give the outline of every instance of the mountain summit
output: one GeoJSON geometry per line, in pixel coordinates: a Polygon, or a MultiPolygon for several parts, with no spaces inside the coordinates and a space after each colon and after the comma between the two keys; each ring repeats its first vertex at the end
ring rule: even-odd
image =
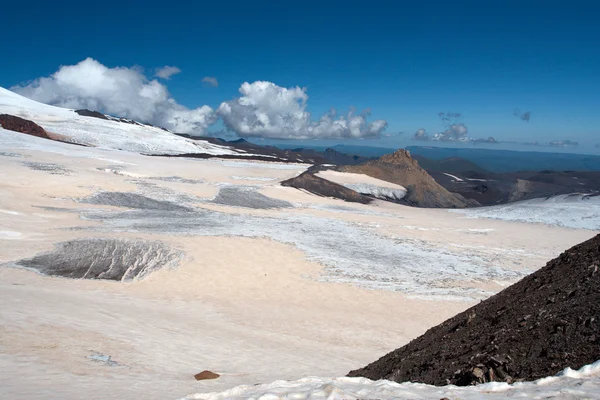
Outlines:
{"type": "Polygon", "coordinates": [[[407,189],[407,194],[404,199],[409,205],[421,207],[440,208],[462,208],[480,205],[476,201],[466,199],[460,195],[449,192],[435,181],[424,169],[420,167],[418,161],[411,157],[410,152],[401,148],[393,153],[382,156],[378,159],[354,166],[345,166],[340,169],[345,172],[360,173],[379,179],[401,185],[407,189]]]}

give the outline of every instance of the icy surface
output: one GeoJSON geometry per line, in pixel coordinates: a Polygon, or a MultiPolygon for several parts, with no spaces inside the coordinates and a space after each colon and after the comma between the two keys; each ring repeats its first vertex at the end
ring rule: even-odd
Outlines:
{"type": "Polygon", "coordinates": [[[478,208],[455,210],[449,211],[464,214],[470,218],[487,218],[532,223],[539,223],[570,228],[596,230],[600,230],[600,196],[590,196],[574,194],[557,196],[547,199],[534,199],[503,205],[478,208]]]}
{"type": "Polygon", "coordinates": [[[171,202],[161,200],[157,200],[134,193],[124,192],[100,192],[79,201],[83,203],[101,205],[107,205],[127,208],[153,210],[174,211],[190,211],[190,209],[171,202]]]}
{"type": "Polygon", "coordinates": [[[357,192],[363,194],[372,196],[376,198],[383,199],[387,199],[400,200],[404,198],[406,194],[406,189],[395,189],[384,187],[374,185],[365,183],[358,183],[352,184],[348,183],[343,185],[344,186],[357,192]]]}
{"type": "Polygon", "coordinates": [[[249,187],[230,186],[221,188],[215,198],[212,202],[218,204],[239,207],[258,209],[286,208],[293,207],[289,202],[271,198],[257,192],[255,188],[249,187]]]}
{"type": "Polygon", "coordinates": [[[55,250],[45,253],[39,254],[32,258],[18,261],[15,265],[36,270],[44,274],[79,279],[103,279],[121,281],[128,281],[140,279],[159,269],[172,267],[176,265],[183,256],[182,252],[175,250],[160,242],[150,241],[115,239],[92,238],[69,241],[57,244],[55,250]]]}
{"type": "MultiPolygon", "coordinates": [[[[528,274],[526,270],[517,272],[497,266],[494,256],[475,256],[460,249],[454,250],[430,243],[413,239],[394,239],[380,235],[369,226],[351,223],[333,219],[301,215],[275,214],[271,217],[225,213],[204,209],[189,211],[146,209],[137,209],[124,212],[101,210],[84,212],[84,218],[105,221],[104,225],[92,229],[110,232],[158,233],[180,235],[266,237],[294,245],[306,253],[309,259],[322,263],[325,268],[319,280],[350,283],[364,288],[401,291],[411,296],[460,300],[480,299],[490,296],[492,292],[448,283],[460,281],[470,282],[482,280],[512,281],[528,274]]],[[[249,207],[256,201],[251,191],[241,196],[237,187],[225,198],[249,207]]],[[[278,201],[264,196],[269,202],[278,201]]],[[[235,205],[229,201],[226,205],[235,205]]]]}
{"type": "Polygon", "coordinates": [[[203,141],[196,141],[181,137],[156,127],[145,125],[132,124],[90,117],[80,116],[72,110],[46,105],[26,98],[0,87],[0,114],[8,114],[18,116],[32,121],[43,127],[48,132],[56,134],[76,143],[148,154],[204,153],[214,155],[233,154],[239,154],[229,147],[216,145],[203,141]]]}
{"type": "Polygon", "coordinates": [[[470,387],[444,386],[440,387],[415,383],[404,383],[400,384],[387,380],[374,381],[364,378],[335,378],[331,379],[311,377],[294,381],[276,381],[272,383],[251,386],[245,385],[218,393],[199,393],[186,396],[183,400],[238,400],[247,399],[276,400],[280,399],[315,400],[370,399],[439,399],[443,398],[467,400],[517,398],[544,399],[558,398],[563,399],[600,399],[600,360],[576,371],[567,368],[556,376],[544,378],[532,382],[516,383],[511,385],[504,383],[489,383],[470,387]]]}
{"type": "Polygon", "coordinates": [[[324,179],[337,183],[357,192],[363,194],[372,196],[376,198],[385,199],[400,200],[405,197],[407,190],[402,186],[374,178],[363,174],[347,173],[327,170],[319,172],[316,175],[324,179]]]}

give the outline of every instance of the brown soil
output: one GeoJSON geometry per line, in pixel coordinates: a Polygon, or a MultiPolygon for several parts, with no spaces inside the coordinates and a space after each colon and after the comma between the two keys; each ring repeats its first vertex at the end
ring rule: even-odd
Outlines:
{"type": "Polygon", "coordinates": [[[51,139],[45,130],[40,126],[33,122],[16,116],[5,114],[0,114],[0,124],[4,129],[18,132],[42,138],[51,139]]]}
{"type": "Polygon", "coordinates": [[[578,368],[600,359],[600,235],[568,250],[539,270],[494,296],[429,330],[425,334],[367,366],[350,372],[349,376],[360,376],[372,379],[387,379],[399,382],[410,381],[438,385],[452,384],[467,385],[492,381],[506,381],[533,380],[553,375],[567,367],[578,368]]]}

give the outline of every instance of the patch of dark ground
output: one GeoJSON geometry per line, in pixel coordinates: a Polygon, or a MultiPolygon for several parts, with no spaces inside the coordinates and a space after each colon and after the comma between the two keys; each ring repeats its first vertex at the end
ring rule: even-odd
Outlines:
{"type": "Polygon", "coordinates": [[[274,157],[257,155],[239,155],[227,154],[215,155],[203,153],[187,153],[185,154],[143,154],[143,155],[155,157],[172,157],[185,158],[208,159],[212,159],[212,158],[233,160],[254,161],[272,162],[287,163],[303,163],[299,161],[293,161],[286,159],[274,157]]]}
{"type": "Polygon", "coordinates": [[[554,375],[566,367],[577,369],[600,359],[600,235],[568,250],[536,272],[481,303],[429,330],[425,334],[367,366],[349,373],[351,377],[364,377],[374,380],[385,379],[401,382],[409,381],[437,385],[452,384],[462,386],[493,381],[528,381],[554,375]]]}
{"type": "Polygon", "coordinates": [[[256,189],[249,187],[242,187],[236,186],[234,187],[224,187],[220,189],[216,197],[210,203],[230,206],[257,209],[290,208],[294,206],[289,202],[268,197],[256,191],[256,189]]]}
{"type": "Polygon", "coordinates": [[[129,281],[140,279],[161,268],[176,266],[183,256],[183,252],[173,249],[161,242],[137,240],[92,238],[69,241],[57,244],[55,250],[37,255],[29,259],[20,260],[14,263],[18,266],[33,269],[47,275],[78,279],[100,279],[120,281],[129,281]]]}
{"type": "Polygon", "coordinates": [[[4,129],[26,134],[33,136],[47,139],[51,139],[47,133],[42,127],[31,121],[15,116],[7,114],[0,114],[0,124],[4,129]]]}
{"type": "Polygon", "coordinates": [[[343,200],[349,202],[355,202],[365,204],[369,204],[372,200],[371,198],[356,192],[355,191],[338,184],[314,175],[311,170],[308,170],[296,177],[281,182],[281,186],[291,187],[304,190],[317,195],[325,197],[331,197],[343,200]]]}
{"type": "Polygon", "coordinates": [[[76,174],[76,172],[63,167],[57,164],[48,163],[32,162],[23,162],[23,164],[33,170],[47,172],[54,175],[72,175],[76,174]]]}
{"type": "Polygon", "coordinates": [[[173,211],[192,211],[192,209],[172,202],[153,199],[136,193],[120,192],[100,192],[79,200],[80,203],[114,206],[135,209],[173,211]]]}

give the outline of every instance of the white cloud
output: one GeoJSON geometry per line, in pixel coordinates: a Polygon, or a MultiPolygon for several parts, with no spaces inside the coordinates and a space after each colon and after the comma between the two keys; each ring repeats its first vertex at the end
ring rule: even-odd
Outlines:
{"type": "Polygon", "coordinates": [[[97,110],[117,116],[162,126],[176,132],[185,133],[204,134],[206,128],[215,122],[217,118],[212,108],[205,106],[194,109],[189,109],[177,103],[169,94],[166,86],[155,80],[148,80],[138,69],[123,67],[108,68],[90,57],[75,65],[63,66],[55,73],[49,77],[40,78],[25,86],[17,86],[10,89],[39,102],[68,108],[97,110]]]}
{"type": "Polygon", "coordinates": [[[313,121],[310,113],[306,111],[306,105],[308,98],[305,88],[284,88],[267,81],[257,81],[253,83],[243,83],[239,89],[241,97],[222,103],[217,111],[227,127],[243,137],[258,137],[278,139],[353,138],[380,137],[381,133],[387,126],[387,122],[383,120],[377,120],[367,124],[369,109],[357,115],[353,110],[339,117],[334,109],[323,116],[317,121],[313,121]]]}
{"type": "Polygon", "coordinates": [[[468,141],[472,140],[467,136],[468,130],[465,124],[461,123],[455,123],[448,126],[446,130],[440,133],[435,134],[433,138],[434,140],[445,141],[468,141]]]}
{"type": "Polygon", "coordinates": [[[414,141],[415,140],[426,141],[430,139],[425,129],[421,128],[417,130],[413,136],[414,141]]]}
{"type": "Polygon", "coordinates": [[[178,74],[182,71],[177,67],[173,66],[165,66],[157,69],[155,75],[157,77],[168,80],[169,79],[174,75],[178,74]]]}
{"type": "Polygon", "coordinates": [[[214,87],[218,87],[218,83],[219,84],[217,79],[218,78],[214,77],[207,76],[202,78],[202,82],[214,87]]]}

